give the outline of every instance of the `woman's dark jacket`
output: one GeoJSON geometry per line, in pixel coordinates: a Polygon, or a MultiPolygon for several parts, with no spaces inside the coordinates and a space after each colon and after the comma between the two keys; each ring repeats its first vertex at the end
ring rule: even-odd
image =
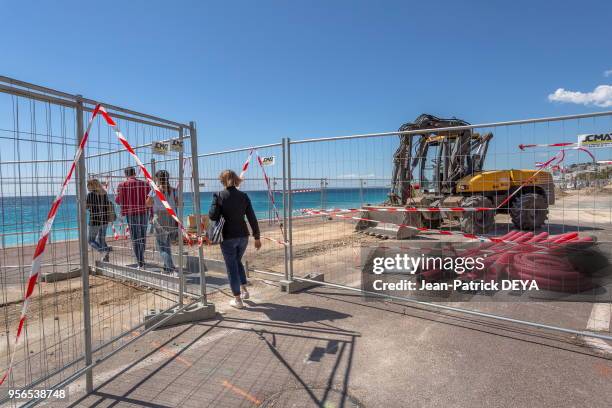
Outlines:
{"type": "Polygon", "coordinates": [[[257,219],[248,195],[232,186],[220,192],[214,194],[212,203],[209,212],[209,218],[214,221],[218,221],[222,215],[225,220],[222,235],[225,240],[229,239],[249,236],[249,232],[245,220],[245,214],[251,227],[255,239],[260,239],[260,232],[257,219]]]}
{"type": "Polygon", "coordinates": [[[109,206],[112,205],[106,193],[88,192],[86,199],[86,206],[90,212],[89,225],[93,226],[104,225],[110,223],[109,216],[109,206]]]}

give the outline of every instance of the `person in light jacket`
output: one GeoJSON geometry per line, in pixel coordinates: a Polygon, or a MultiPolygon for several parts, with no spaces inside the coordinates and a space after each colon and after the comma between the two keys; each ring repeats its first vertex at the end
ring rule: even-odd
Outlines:
{"type": "Polygon", "coordinates": [[[219,180],[226,189],[214,194],[209,213],[210,220],[218,221],[222,216],[225,220],[222,233],[223,239],[220,245],[226,266],[227,273],[234,299],[229,302],[232,307],[240,308],[244,306],[242,300],[249,298],[249,293],[246,288],[247,282],[245,270],[241,260],[247,248],[249,233],[245,220],[245,216],[249,223],[255,240],[254,244],[257,250],[261,249],[260,232],[258,222],[250,200],[247,194],[237,189],[242,180],[233,170],[224,170],[219,176],[219,180]]]}
{"type": "MultiPolygon", "coordinates": [[[[153,228],[155,232],[157,247],[164,264],[163,271],[168,274],[174,274],[176,271],[172,257],[171,244],[178,231],[178,225],[175,220],[171,217],[154,190],[151,191],[146,201],[146,206],[153,209],[153,228]]],[[[168,203],[173,210],[178,213],[178,207],[180,204],[178,198],[177,190],[170,185],[170,173],[166,170],[160,170],[155,173],[156,183],[165,196],[168,203]]]]}

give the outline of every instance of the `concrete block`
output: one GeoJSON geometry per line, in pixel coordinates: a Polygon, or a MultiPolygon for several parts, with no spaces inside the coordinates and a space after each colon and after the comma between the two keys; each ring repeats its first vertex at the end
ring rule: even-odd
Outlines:
{"type": "Polygon", "coordinates": [[[81,269],[79,266],[78,268],[74,268],[70,270],[62,272],[55,272],[43,273],[41,276],[41,280],[46,283],[50,283],[55,282],[62,281],[75,278],[81,276],[81,269]]]}
{"type": "Polygon", "coordinates": [[[156,309],[152,309],[145,311],[144,320],[145,318],[145,329],[149,328],[161,320],[170,316],[172,316],[163,323],[155,328],[157,329],[200,321],[215,318],[216,312],[214,304],[210,303],[205,305],[198,303],[177,313],[173,310],[163,313],[162,310],[156,309]]]}
{"type": "MultiPolygon", "coordinates": [[[[281,291],[289,293],[294,293],[313,287],[320,285],[313,282],[297,280],[287,281],[282,279],[280,282],[281,287],[281,291]]],[[[324,282],[324,274],[312,273],[305,276],[303,278],[315,281],[324,282]]]]}

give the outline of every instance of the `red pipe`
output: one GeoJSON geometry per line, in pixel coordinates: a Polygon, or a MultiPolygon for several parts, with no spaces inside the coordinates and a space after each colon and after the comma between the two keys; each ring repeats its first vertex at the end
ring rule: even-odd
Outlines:
{"type": "MultiPolygon", "coordinates": [[[[593,246],[596,241],[593,237],[579,237],[578,232],[572,232],[551,236],[546,231],[535,235],[531,232],[512,231],[498,238],[505,241],[512,241],[512,243],[484,243],[480,247],[464,251],[459,256],[485,256],[482,250],[495,251],[492,255],[487,256],[483,262],[484,266],[483,270],[472,270],[460,275],[460,279],[468,281],[475,280],[482,280],[517,279],[535,281],[540,289],[575,293],[593,288],[594,284],[590,278],[578,271],[566,257],[572,251],[593,246]],[[553,244],[551,249],[544,245],[531,245],[534,244],[553,244]]],[[[439,280],[450,271],[440,270],[426,270],[419,274],[419,280],[439,280]]]]}

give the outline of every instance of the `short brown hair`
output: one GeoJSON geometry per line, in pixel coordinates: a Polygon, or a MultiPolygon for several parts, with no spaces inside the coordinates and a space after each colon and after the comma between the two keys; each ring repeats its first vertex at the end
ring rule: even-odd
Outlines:
{"type": "Polygon", "coordinates": [[[135,168],[130,166],[124,169],[124,173],[126,177],[131,177],[136,175],[136,173],[135,168]]]}
{"type": "Polygon", "coordinates": [[[228,187],[232,186],[237,187],[241,184],[242,180],[233,170],[225,170],[220,173],[219,178],[220,182],[225,186],[223,187],[228,187]]]}

